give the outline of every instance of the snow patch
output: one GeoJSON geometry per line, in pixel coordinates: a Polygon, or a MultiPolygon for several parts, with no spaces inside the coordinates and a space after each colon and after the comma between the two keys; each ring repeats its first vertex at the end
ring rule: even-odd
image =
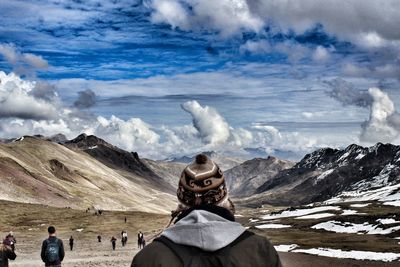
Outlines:
{"type": "Polygon", "coordinates": [[[352,207],[358,208],[365,207],[369,206],[371,203],[366,203],[362,204],[355,204],[349,205],[352,207]]]}
{"type": "Polygon", "coordinates": [[[361,224],[356,224],[348,222],[329,221],[327,222],[320,223],[311,227],[313,229],[322,229],[328,231],[339,233],[346,233],[369,234],[377,234],[384,235],[389,234],[395,231],[400,230],[400,226],[394,227],[389,228],[385,229],[378,227],[378,225],[372,225],[366,222],[367,223],[361,224]]]}
{"type": "Polygon", "coordinates": [[[341,210],[341,208],[337,206],[320,206],[322,207],[318,207],[307,209],[288,210],[283,211],[280,213],[276,214],[272,214],[261,216],[261,219],[267,220],[281,218],[293,217],[297,217],[315,213],[331,210],[337,210],[337,211],[341,210]]]}
{"type": "Polygon", "coordinates": [[[277,224],[263,224],[261,225],[254,226],[257,228],[260,229],[276,229],[287,228],[291,227],[291,225],[277,224]]]}
{"type": "Polygon", "coordinates": [[[297,249],[290,251],[292,252],[303,253],[321,256],[339,258],[343,258],[361,260],[367,260],[382,261],[389,262],[400,259],[400,254],[396,253],[384,252],[358,251],[355,250],[345,251],[337,249],[321,248],[313,248],[311,249],[297,249]]]}
{"type": "Polygon", "coordinates": [[[343,210],[343,213],[340,215],[353,215],[359,213],[355,210],[343,210]]]}
{"type": "Polygon", "coordinates": [[[275,249],[280,252],[287,252],[291,251],[299,246],[296,244],[291,244],[289,245],[280,245],[274,246],[275,249]]]}
{"type": "Polygon", "coordinates": [[[397,221],[392,218],[384,218],[382,219],[377,219],[376,221],[382,224],[389,224],[400,223],[400,221],[397,221]]]}
{"type": "Polygon", "coordinates": [[[400,200],[396,201],[384,202],[383,205],[388,205],[393,206],[400,207],[400,200]]]}
{"type": "Polygon", "coordinates": [[[324,179],[329,175],[332,173],[333,173],[334,169],[330,169],[324,172],[316,178],[314,184],[316,184],[324,179]]]}
{"type": "Polygon", "coordinates": [[[294,218],[296,219],[317,219],[330,217],[335,216],[335,214],[329,213],[318,213],[316,214],[306,215],[304,216],[294,218]]]}

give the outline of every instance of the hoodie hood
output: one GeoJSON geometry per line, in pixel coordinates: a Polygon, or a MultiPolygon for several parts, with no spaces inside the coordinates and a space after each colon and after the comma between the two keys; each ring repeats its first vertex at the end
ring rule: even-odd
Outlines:
{"type": "Polygon", "coordinates": [[[163,231],[162,235],[166,237],[177,244],[197,247],[205,251],[215,251],[227,246],[240,236],[246,229],[240,223],[233,222],[213,213],[203,210],[194,210],[187,215],[187,216],[180,220],[173,226],[163,231]]]}

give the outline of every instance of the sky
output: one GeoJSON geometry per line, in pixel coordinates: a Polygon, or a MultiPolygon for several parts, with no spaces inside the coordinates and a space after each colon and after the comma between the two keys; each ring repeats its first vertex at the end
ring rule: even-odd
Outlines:
{"type": "Polygon", "coordinates": [[[178,157],[211,150],[230,155],[245,157],[273,155],[297,160],[305,154],[322,147],[343,148],[353,143],[368,146],[379,142],[400,144],[400,92],[400,0],[356,0],[350,1],[328,0],[200,0],[85,0],[45,0],[15,1],[1,0],[0,5],[0,138],[7,138],[36,134],[48,136],[61,133],[72,139],[83,132],[96,135],[124,149],[138,152],[141,156],[159,159],[178,157]]]}

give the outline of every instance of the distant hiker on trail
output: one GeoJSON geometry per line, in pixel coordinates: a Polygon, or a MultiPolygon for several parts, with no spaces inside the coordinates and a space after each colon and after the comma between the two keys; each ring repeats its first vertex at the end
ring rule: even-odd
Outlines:
{"type": "Polygon", "coordinates": [[[97,236],[98,242],[101,242],[101,235],[99,235],[97,236]]]}
{"type": "Polygon", "coordinates": [[[138,248],[141,249],[143,244],[144,236],[142,232],[140,231],[139,230],[138,237],[138,248]]]}
{"type": "Polygon", "coordinates": [[[9,260],[15,260],[16,256],[17,256],[10,246],[9,247],[9,242],[7,238],[7,236],[3,241],[3,242],[0,246],[0,267],[8,267],[9,265],[9,260]]]}
{"type": "Polygon", "coordinates": [[[127,242],[128,238],[127,232],[124,230],[123,232],[122,230],[121,237],[122,246],[125,246],[127,242]]]}
{"type": "Polygon", "coordinates": [[[243,226],[236,222],[234,217],[235,209],[233,204],[229,198],[223,173],[217,165],[205,155],[201,154],[196,156],[195,160],[185,168],[180,178],[177,194],[179,204],[176,210],[171,213],[172,217],[170,223],[174,222],[173,226],[167,228],[153,242],[137,253],[132,262],[131,267],[165,267],[169,266],[180,267],[194,266],[209,267],[224,267],[228,266],[243,267],[282,267],[278,254],[270,242],[265,238],[246,230],[243,226]]]}
{"type": "Polygon", "coordinates": [[[64,248],[62,240],[57,238],[56,235],[56,230],[54,226],[49,226],[51,227],[48,227],[49,238],[43,241],[42,245],[41,254],[41,258],[42,260],[45,264],[45,266],[60,267],[65,255],[64,248]]]}
{"type": "Polygon", "coordinates": [[[111,240],[113,250],[115,250],[116,246],[116,242],[117,240],[113,235],[111,239],[110,242],[111,240]]]}
{"type": "Polygon", "coordinates": [[[70,249],[72,252],[74,244],[74,239],[72,235],[69,240],[70,249]]]}
{"type": "Polygon", "coordinates": [[[14,253],[15,249],[16,240],[12,231],[10,231],[8,235],[6,237],[8,245],[9,245],[14,253]]]}
{"type": "Polygon", "coordinates": [[[127,222],[127,218],[126,216],[124,220],[125,222],[126,224],[127,222]]]}

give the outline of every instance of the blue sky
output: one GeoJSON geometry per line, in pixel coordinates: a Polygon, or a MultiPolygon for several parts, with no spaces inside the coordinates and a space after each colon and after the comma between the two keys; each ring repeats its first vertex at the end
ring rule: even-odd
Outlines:
{"type": "Polygon", "coordinates": [[[400,5],[398,1],[354,1],[340,5],[334,0],[277,1],[273,0],[254,1],[238,0],[204,1],[188,0],[98,1],[61,0],[11,1],[3,0],[0,4],[2,15],[0,22],[0,70],[7,74],[8,86],[4,82],[0,89],[3,106],[0,110],[1,133],[3,137],[39,133],[49,135],[59,131],[71,138],[80,132],[94,133],[124,148],[138,151],[146,156],[158,158],[194,153],[200,150],[243,151],[248,147],[261,147],[269,154],[283,150],[300,154],[325,146],[343,147],[353,143],[369,145],[379,141],[397,143],[400,130],[396,111],[400,98],[398,90],[400,75],[400,30],[400,5]],[[367,91],[372,87],[379,87],[379,92],[367,91]],[[50,110],[55,116],[46,116],[50,110]],[[20,93],[19,101],[13,100],[20,93]],[[8,77],[12,71],[16,77],[8,77]]]}

